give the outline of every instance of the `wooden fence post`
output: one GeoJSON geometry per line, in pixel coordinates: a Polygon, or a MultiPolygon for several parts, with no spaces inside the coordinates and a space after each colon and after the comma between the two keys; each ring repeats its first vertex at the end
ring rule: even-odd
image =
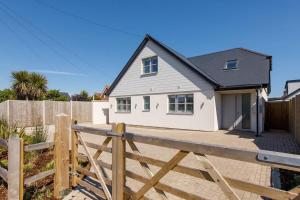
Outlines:
{"type": "Polygon", "coordinates": [[[113,124],[112,129],[113,129],[113,133],[117,135],[112,137],[112,199],[115,200],[124,200],[125,198],[124,187],[125,189],[125,149],[126,145],[125,140],[122,139],[122,137],[126,131],[126,127],[124,123],[121,123],[117,124],[113,124]]]}
{"type": "Polygon", "coordinates": [[[76,175],[76,169],[78,165],[78,136],[76,131],[72,130],[71,143],[72,148],[71,151],[71,183],[72,187],[76,187],[77,186],[76,175]]]}
{"type": "Polygon", "coordinates": [[[54,151],[54,162],[55,167],[54,186],[54,197],[57,198],[61,198],[65,193],[68,188],[69,190],[69,159],[70,161],[69,154],[69,139],[71,124],[71,120],[69,115],[61,114],[60,114],[56,116],[55,129],[55,133],[54,144],[55,142],[54,151]]]}
{"type": "Polygon", "coordinates": [[[24,151],[23,140],[17,135],[11,135],[8,141],[8,200],[21,200],[23,199],[24,179],[23,173],[24,159],[24,151]]]}

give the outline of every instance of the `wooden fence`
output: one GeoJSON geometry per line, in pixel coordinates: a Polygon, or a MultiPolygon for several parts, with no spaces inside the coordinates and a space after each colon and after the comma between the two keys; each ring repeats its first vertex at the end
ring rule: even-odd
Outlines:
{"type": "Polygon", "coordinates": [[[16,135],[12,135],[7,141],[0,138],[0,147],[4,148],[8,150],[8,171],[4,168],[0,167],[0,177],[7,183],[8,187],[8,200],[12,200],[23,199],[24,189],[32,185],[36,182],[44,178],[54,174],[54,196],[58,198],[62,196],[65,190],[69,188],[69,136],[71,123],[70,116],[62,114],[63,115],[57,115],[56,120],[55,126],[56,126],[55,138],[54,142],[47,142],[29,145],[24,146],[22,137],[21,139],[16,135]],[[27,152],[41,150],[54,147],[54,169],[42,172],[36,175],[30,177],[24,178],[24,154],[27,152]]]}
{"type": "Polygon", "coordinates": [[[68,102],[50,101],[33,101],[13,100],[9,100],[4,102],[0,103],[0,119],[4,119],[11,125],[16,125],[19,127],[32,127],[40,125],[53,125],[55,122],[55,116],[60,113],[64,113],[71,116],[71,118],[80,122],[92,122],[93,118],[92,107],[92,102],[78,102],[72,101],[68,102]]]}
{"type": "Polygon", "coordinates": [[[73,187],[79,185],[105,199],[121,200],[128,199],[134,200],[139,199],[148,199],[145,195],[152,187],[161,199],[168,199],[167,193],[171,194],[183,199],[202,200],[206,199],[196,194],[193,194],[179,188],[172,187],[170,184],[160,182],[161,179],[171,171],[216,183],[229,199],[240,199],[233,189],[233,188],[257,194],[272,199],[295,199],[300,197],[298,187],[288,191],[278,189],[224,176],[217,169],[207,156],[209,155],[268,166],[300,172],[300,156],[289,154],[276,152],[255,150],[248,150],[209,144],[175,140],[167,138],[148,136],[126,132],[125,124],[113,125],[112,131],[75,125],[72,126],[72,139],[71,172],[72,176],[71,181],[73,187]],[[178,152],[168,161],[164,161],[157,158],[142,155],[137,146],[136,143],[156,146],[174,149],[178,152]],[[189,154],[193,154],[195,159],[202,163],[205,169],[200,169],[178,164],[189,154]],[[142,176],[133,171],[126,169],[126,159],[137,161],[145,172],[145,176],[142,176]],[[93,134],[105,137],[104,143],[100,144],[84,141],[83,133],[93,134]],[[82,145],[90,163],[85,167],[81,167],[78,163],[79,156],[78,151],[78,145],[82,145]],[[133,179],[143,184],[138,191],[134,191],[124,184],[127,178],[133,179]],[[112,164],[108,163],[103,160],[98,159],[102,152],[112,153],[112,164]],[[101,186],[98,188],[83,179],[84,175],[96,179],[101,186]],[[108,169],[112,171],[112,179],[103,176],[100,171],[99,166],[108,169]],[[156,173],[150,169],[149,164],[160,168],[156,173]],[[89,152],[88,148],[92,148],[98,150],[93,155],[89,152]],[[126,142],[132,151],[130,152],[126,150],[126,142]],[[109,191],[108,186],[112,186],[112,192],[109,191]],[[112,147],[107,146],[112,142],[112,147]],[[94,170],[90,171],[91,167],[94,170]]]}
{"type": "Polygon", "coordinates": [[[297,96],[290,100],[289,103],[289,130],[291,134],[293,134],[295,139],[300,146],[300,95],[297,95],[297,96]]]}
{"type": "Polygon", "coordinates": [[[288,131],[289,129],[289,102],[287,101],[276,101],[272,102],[266,102],[265,105],[266,112],[265,121],[265,129],[268,130],[274,129],[279,130],[284,130],[288,131]]]}
{"type": "Polygon", "coordinates": [[[170,172],[174,172],[215,183],[219,186],[228,199],[240,199],[233,188],[257,194],[272,199],[294,199],[299,198],[299,187],[286,191],[234,178],[223,176],[209,159],[208,155],[241,161],[300,172],[300,156],[298,155],[268,151],[250,150],[203,143],[198,143],[167,138],[142,135],[128,132],[126,130],[125,124],[113,124],[112,130],[107,130],[76,125],[71,126],[71,121],[70,116],[64,115],[58,115],[56,122],[56,132],[54,143],[45,143],[32,145],[24,147],[22,139],[15,137],[11,137],[7,143],[5,140],[0,140],[0,145],[8,149],[9,158],[8,171],[4,169],[0,168],[0,174],[3,179],[8,182],[8,200],[22,199],[24,187],[28,186],[38,180],[54,173],[54,193],[55,197],[59,197],[63,196],[65,191],[70,188],[69,179],[72,187],[80,185],[86,189],[91,191],[104,199],[122,200],[127,199],[149,199],[145,195],[152,187],[161,199],[169,199],[167,194],[171,194],[183,199],[200,200],[205,200],[205,198],[171,185],[172,183],[161,182],[161,179],[170,172]],[[47,171],[24,180],[23,173],[24,152],[48,148],[54,146],[54,156],[55,166],[54,170],[47,171]],[[169,148],[178,152],[167,161],[157,158],[143,155],[136,144],[142,145],[153,145],[153,148],[160,147],[169,148]],[[179,164],[188,154],[192,154],[196,160],[204,166],[204,169],[196,168],[179,164]],[[140,175],[126,167],[126,160],[138,161],[137,162],[145,172],[145,176],[140,175]],[[91,134],[104,137],[104,141],[100,144],[86,141],[83,134],[91,134]],[[135,191],[128,187],[125,183],[128,178],[132,179],[141,183],[142,187],[135,191]],[[81,145],[89,162],[87,166],[84,167],[78,164],[83,154],[78,153],[79,144],[81,145]],[[111,154],[112,164],[108,163],[98,157],[104,152],[111,154]],[[101,167],[111,170],[112,174],[111,179],[103,175],[99,167],[101,167]],[[97,181],[101,187],[99,187],[86,181],[86,176],[90,177],[97,181]],[[71,162],[69,159],[69,137],[71,131],[71,162]],[[150,165],[160,168],[155,173],[151,170],[150,165]],[[97,150],[93,155],[90,151],[91,148],[97,150]],[[129,147],[131,151],[126,150],[129,147]]]}

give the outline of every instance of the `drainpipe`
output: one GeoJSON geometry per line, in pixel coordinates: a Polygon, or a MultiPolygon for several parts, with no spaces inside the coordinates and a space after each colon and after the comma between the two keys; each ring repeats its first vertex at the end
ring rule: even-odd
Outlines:
{"type": "Polygon", "coordinates": [[[260,89],[256,88],[256,137],[260,136],[259,135],[259,90],[260,89]]]}

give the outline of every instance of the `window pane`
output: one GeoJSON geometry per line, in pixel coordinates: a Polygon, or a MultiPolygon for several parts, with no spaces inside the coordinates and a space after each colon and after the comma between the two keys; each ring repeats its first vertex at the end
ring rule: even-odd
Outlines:
{"type": "Polygon", "coordinates": [[[131,111],[131,105],[126,105],[126,111],[129,112],[131,111]]]}
{"type": "Polygon", "coordinates": [[[185,103],[185,96],[177,96],[178,102],[179,103],[185,103]]]}
{"type": "Polygon", "coordinates": [[[157,65],[157,57],[152,57],[151,62],[152,65],[157,65]]]}
{"type": "Polygon", "coordinates": [[[193,95],[187,95],[186,100],[187,103],[193,103],[193,95]]]}
{"type": "Polygon", "coordinates": [[[231,61],[228,61],[226,65],[227,69],[236,69],[237,67],[237,61],[235,60],[231,61]]]}
{"type": "Polygon", "coordinates": [[[178,111],[181,112],[185,112],[185,104],[178,104],[178,111]]]}
{"type": "Polygon", "coordinates": [[[186,110],[187,112],[191,112],[192,114],[193,110],[193,104],[187,104],[186,106],[186,110]]]}
{"type": "Polygon", "coordinates": [[[157,72],[158,70],[158,66],[156,65],[152,65],[151,68],[151,72],[157,72]]]}
{"type": "Polygon", "coordinates": [[[173,96],[169,96],[169,103],[175,103],[175,98],[177,97],[173,96]]]}
{"type": "Polygon", "coordinates": [[[169,111],[171,112],[175,112],[175,104],[169,104],[169,111]]]}
{"type": "Polygon", "coordinates": [[[144,59],[143,63],[145,67],[146,66],[149,66],[150,64],[150,59],[144,59]]]}
{"type": "Polygon", "coordinates": [[[144,66],[144,73],[150,73],[150,66],[144,66]]]}
{"type": "Polygon", "coordinates": [[[145,103],[149,104],[150,102],[150,97],[149,96],[145,96],[144,99],[144,103],[147,104],[145,103]]]}
{"type": "Polygon", "coordinates": [[[127,98],[126,100],[128,101],[125,103],[130,104],[131,104],[131,98],[127,98]]]}
{"type": "Polygon", "coordinates": [[[117,111],[121,111],[121,106],[119,105],[117,105],[117,111]]]}
{"type": "Polygon", "coordinates": [[[144,110],[150,110],[150,104],[144,104],[144,110]]]}

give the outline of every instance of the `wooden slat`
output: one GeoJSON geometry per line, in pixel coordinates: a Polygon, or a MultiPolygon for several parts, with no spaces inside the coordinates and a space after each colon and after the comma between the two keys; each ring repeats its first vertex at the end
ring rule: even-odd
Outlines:
{"type": "MultiPolygon", "coordinates": [[[[97,179],[97,175],[93,172],[90,171],[86,169],[81,167],[77,167],[76,170],[80,173],[86,176],[93,177],[91,178],[97,179]]],[[[104,180],[107,185],[111,185],[111,180],[110,180],[107,178],[103,177],[104,180]]]]}
{"type": "Polygon", "coordinates": [[[88,148],[85,144],[80,133],[77,133],[78,137],[82,144],[86,153],[93,168],[94,169],[98,179],[99,180],[102,187],[104,191],[105,195],[108,200],[111,200],[112,198],[110,192],[107,187],[101,174],[101,173],[94,160],[90,153],[89,154],[88,148]]]}
{"type": "Polygon", "coordinates": [[[55,169],[51,169],[53,170],[47,170],[49,171],[42,172],[36,175],[26,178],[24,183],[27,187],[34,183],[35,182],[40,180],[46,177],[54,174],[55,173],[55,169]]]}
{"type": "Polygon", "coordinates": [[[72,129],[79,132],[87,133],[96,135],[105,136],[110,136],[109,132],[111,131],[103,129],[97,128],[89,127],[78,125],[72,125],[72,129]]]}
{"type": "MultiPolygon", "coordinates": [[[[194,200],[206,200],[205,198],[195,195],[191,193],[187,192],[181,190],[170,186],[159,182],[153,187],[156,189],[158,189],[169,193],[179,197],[183,199],[194,200]]],[[[131,171],[127,170],[126,172],[126,176],[140,182],[145,183],[150,180],[146,178],[131,171]]]]}
{"type": "MultiPolygon", "coordinates": [[[[106,152],[110,153],[112,152],[112,148],[110,147],[105,146],[104,144],[102,145],[100,145],[88,142],[85,142],[88,147],[91,148],[96,149],[101,151],[97,151],[99,152],[92,157],[97,158],[98,158],[100,156],[100,152],[106,152]],[[98,155],[99,153],[99,156],[98,155]]],[[[111,138],[107,138],[105,139],[111,140],[111,138]]],[[[79,144],[81,144],[80,142],[79,144]]]]}
{"type": "Polygon", "coordinates": [[[149,189],[158,183],[160,179],[164,176],[178,164],[188,153],[189,152],[182,151],[178,151],[172,158],[149,180],[148,180],[142,188],[131,197],[132,200],[137,200],[141,198],[149,189]]]}
{"type": "Polygon", "coordinates": [[[71,185],[72,187],[76,187],[77,183],[76,178],[77,178],[75,174],[76,173],[76,169],[78,165],[78,139],[77,132],[73,130],[71,132],[71,185]]]}
{"type": "MultiPolygon", "coordinates": [[[[297,195],[296,193],[284,191],[274,188],[264,186],[239,180],[224,176],[225,179],[231,186],[241,190],[243,190],[261,195],[261,196],[268,197],[274,199],[287,199],[296,197],[297,195]]],[[[181,165],[177,165],[173,170],[174,171],[196,177],[197,178],[204,179],[212,182],[213,180],[208,173],[208,172],[198,169],[187,167],[181,165]]],[[[160,167],[165,166],[166,162],[161,160],[150,158],[151,157],[141,156],[133,153],[127,152],[126,151],[126,156],[127,158],[148,163],[148,164],[160,167]]]]}
{"type": "MultiPolygon", "coordinates": [[[[222,145],[203,143],[197,143],[189,141],[171,139],[167,138],[152,136],[141,135],[133,133],[126,133],[124,136],[126,140],[133,141],[141,143],[170,148],[202,154],[209,155],[218,156],[224,158],[232,159],[242,161],[259,164],[274,167],[300,172],[300,165],[286,165],[285,163],[281,163],[279,157],[283,160],[287,157],[291,158],[292,156],[296,160],[300,160],[300,155],[291,154],[283,153],[277,153],[278,163],[270,163],[263,161],[257,159],[258,155],[261,152],[258,150],[250,150],[241,148],[237,148],[229,147],[222,145]]],[[[273,155],[273,151],[261,151],[265,155],[273,155]]]]}
{"type": "Polygon", "coordinates": [[[78,184],[83,187],[87,190],[88,190],[94,193],[100,197],[104,199],[106,199],[106,197],[104,193],[101,189],[99,189],[92,185],[84,181],[79,179],[80,178],[75,179],[77,180],[77,184],[78,184]]]}
{"type": "Polygon", "coordinates": [[[233,200],[240,200],[240,199],[236,193],[232,189],[225,179],[224,179],[222,175],[211,162],[207,159],[205,155],[199,155],[195,154],[196,158],[201,162],[204,167],[208,172],[213,179],[214,181],[220,188],[228,198],[228,199],[233,200]]]}
{"type": "Polygon", "coordinates": [[[105,161],[99,160],[94,161],[100,166],[108,169],[112,170],[112,165],[104,162],[105,161]]]}
{"type": "Polygon", "coordinates": [[[54,146],[54,142],[44,142],[42,143],[41,143],[29,145],[24,146],[24,151],[26,152],[38,150],[46,149],[51,147],[54,146]]]}
{"type": "Polygon", "coordinates": [[[0,147],[2,147],[6,149],[8,149],[8,144],[6,140],[1,138],[0,139],[0,147]]]}
{"type": "MultiPolygon", "coordinates": [[[[147,163],[143,162],[139,162],[144,171],[149,178],[152,178],[153,176],[153,174],[151,170],[150,169],[150,168],[147,163]]],[[[141,154],[137,147],[134,143],[135,142],[129,141],[128,142],[128,143],[134,153],[138,155],[142,155],[141,154]]],[[[166,200],[164,199],[168,199],[165,193],[161,189],[154,187],[155,191],[157,192],[161,199],[166,200]]]]}
{"type": "Polygon", "coordinates": [[[6,182],[7,182],[7,178],[8,172],[5,168],[0,167],[0,177],[6,182]]]}
{"type": "MultiPolygon", "coordinates": [[[[93,157],[95,160],[101,155],[103,151],[106,151],[112,153],[111,148],[108,149],[108,145],[112,139],[111,137],[107,137],[103,142],[102,145],[98,145],[90,143],[86,143],[87,146],[89,147],[98,149],[93,156],[93,157]]],[[[88,164],[85,168],[89,170],[90,170],[91,166],[91,163],[88,163],[88,164]]],[[[79,178],[82,179],[84,176],[81,175],[79,178]]],[[[79,142],[80,144],[80,141],[79,142]]]]}

